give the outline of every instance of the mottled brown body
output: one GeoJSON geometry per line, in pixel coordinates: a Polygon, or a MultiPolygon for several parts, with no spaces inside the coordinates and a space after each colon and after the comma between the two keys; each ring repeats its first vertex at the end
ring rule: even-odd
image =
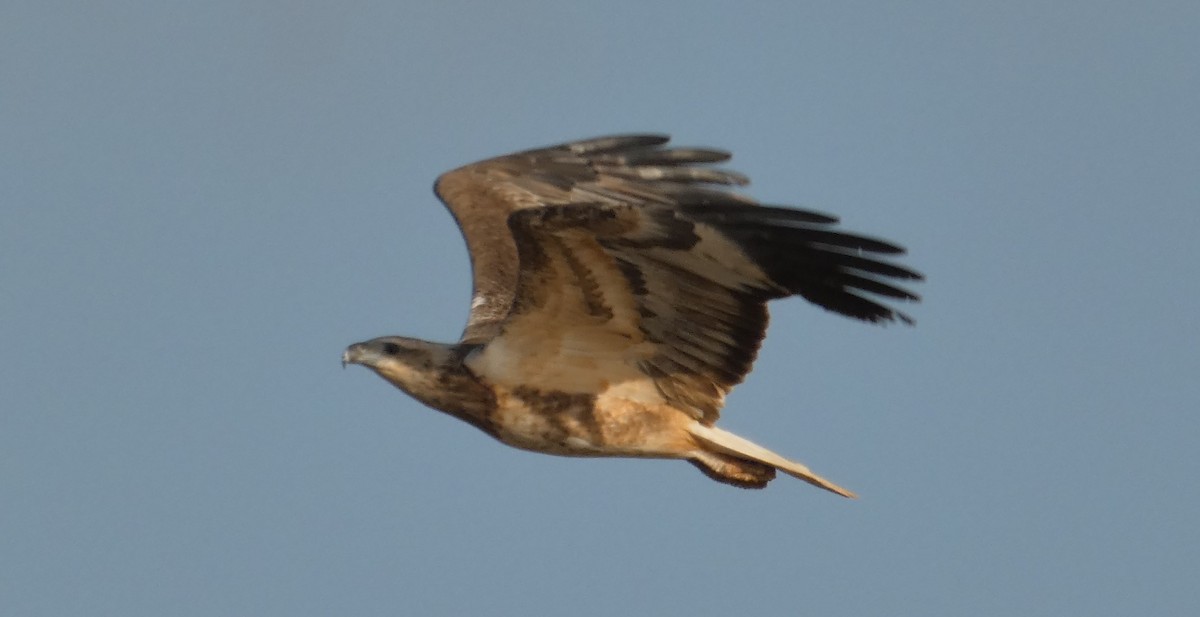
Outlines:
{"type": "Polygon", "coordinates": [[[649,406],[631,401],[610,402],[605,405],[597,405],[597,397],[592,395],[541,391],[526,387],[511,389],[497,388],[496,407],[491,413],[491,423],[500,441],[518,448],[564,456],[606,456],[668,458],[683,458],[696,447],[685,427],[695,420],[666,405],[649,406]]]}

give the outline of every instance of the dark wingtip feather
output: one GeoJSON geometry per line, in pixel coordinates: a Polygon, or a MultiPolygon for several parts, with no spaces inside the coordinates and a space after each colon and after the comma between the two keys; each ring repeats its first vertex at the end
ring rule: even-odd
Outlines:
{"type": "Polygon", "coordinates": [[[756,208],[729,208],[721,203],[689,207],[688,212],[703,221],[717,226],[734,236],[738,236],[748,241],[756,239],[767,242],[778,242],[782,240],[791,244],[819,245],[844,248],[883,254],[901,254],[906,251],[903,247],[887,241],[857,234],[843,232],[832,229],[830,224],[838,219],[822,213],[796,209],[771,206],[764,206],[756,208]],[[775,240],[770,237],[786,235],[786,239],[775,240]]]}
{"type": "Polygon", "coordinates": [[[600,137],[571,142],[564,145],[567,149],[577,154],[600,154],[635,148],[661,145],[667,143],[671,138],[666,134],[625,134],[600,137]]]}
{"type": "Polygon", "coordinates": [[[846,289],[836,288],[817,288],[803,291],[798,294],[811,302],[828,310],[849,317],[872,323],[885,323],[893,321],[898,321],[907,325],[915,325],[915,321],[908,315],[846,289]]]}
{"type": "Polygon", "coordinates": [[[831,225],[840,222],[839,217],[819,211],[775,205],[763,205],[760,209],[770,212],[783,212],[788,219],[798,222],[831,225]]]}
{"type": "Polygon", "coordinates": [[[820,306],[847,316],[871,322],[898,321],[908,324],[914,323],[910,317],[875,300],[872,296],[903,301],[919,301],[919,295],[893,284],[889,279],[918,280],[924,278],[918,273],[874,256],[903,254],[904,248],[890,242],[832,229],[833,217],[807,211],[776,207],[743,208],[718,203],[684,207],[690,218],[713,226],[738,245],[767,275],[778,288],[769,297],[799,295],[820,306]]]}
{"type": "Polygon", "coordinates": [[[692,164],[701,164],[721,162],[729,160],[732,156],[729,152],[721,150],[701,148],[681,148],[659,149],[655,148],[632,152],[625,154],[621,158],[626,164],[633,165],[673,166],[692,164]]]}

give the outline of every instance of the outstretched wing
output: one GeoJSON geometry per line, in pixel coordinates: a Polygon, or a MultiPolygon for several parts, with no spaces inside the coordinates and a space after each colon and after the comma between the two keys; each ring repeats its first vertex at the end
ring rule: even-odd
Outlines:
{"type": "Polygon", "coordinates": [[[587,203],[606,204],[751,203],[749,199],[704,185],[745,184],[745,177],[730,171],[694,166],[729,159],[729,153],[707,149],[663,148],[669,138],[661,135],[641,134],[597,138],[506,155],[465,166],[442,175],[435,184],[435,192],[454,216],[465,238],[471,258],[474,289],[469,319],[461,340],[472,344],[491,340],[510,311],[518,281],[518,252],[507,222],[510,214],[518,210],[548,206],[587,203]]]}
{"type": "Polygon", "coordinates": [[[904,252],[891,243],[837,231],[832,217],[815,212],[775,207],[754,207],[724,193],[676,191],[677,185],[640,181],[633,186],[648,191],[664,186],[653,200],[628,198],[620,203],[577,203],[522,210],[508,217],[521,266],[514,301],[498,335],[491,340],[473,366],[497,382],[558,391],[600,394],[623,387],[625,396],[647,396],[640,384],[653,383],[653,394],[709,423],[715,421],[727,392],[748,374],[767,327],[767,300],[798,294],[834,312],[869,321],[912,320],[882,303],[882,299],[914,300],[918,297],[887,279],[920,279],[919,274],[876,257],[904,252]]]}

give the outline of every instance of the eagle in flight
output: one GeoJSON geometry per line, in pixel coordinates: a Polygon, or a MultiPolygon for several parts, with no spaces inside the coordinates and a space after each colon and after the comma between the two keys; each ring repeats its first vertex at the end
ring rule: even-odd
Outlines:
{"type": "Polygon", "coordinates": [[[553,455],[684,459],[717,481],[745,488],[763,488],[779,471],[849,498],[853,493],[813,473],[807,467],[715,426],[726,395],[750,370],[768,325],[767,301],[797,295],[825,309],[867,322],[913,321],[882,301],[919,299],[895,281],[920,281],[922,275],[883,258],[905,252],[893,243],[837,230],[835,217],[812,211],[760,204],[727,188],[748,183],[745,175],[709,165],[730,159],[730,153],[714,149],[666,147],[667,135],[637,134],[589,139],[487,159],[443,174],[434,189],[457,221],[470,253],[474,285],[469,320],[458,344],[444,344],[390,335],[348,346],[342,362],[363,365],[424,404],[469,423],[509,446],[553,455]]]}

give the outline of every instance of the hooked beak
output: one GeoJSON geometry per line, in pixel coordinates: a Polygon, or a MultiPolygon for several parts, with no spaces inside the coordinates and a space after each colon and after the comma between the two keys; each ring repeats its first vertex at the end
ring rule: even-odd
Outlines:
{"type": "Polygon", "coordinates": [[[342,366],[344,370],[348,364],[361,364],[366,350],[364,343],[355,343],[347,348],[343,353],[341,360],[342,366]]]}

